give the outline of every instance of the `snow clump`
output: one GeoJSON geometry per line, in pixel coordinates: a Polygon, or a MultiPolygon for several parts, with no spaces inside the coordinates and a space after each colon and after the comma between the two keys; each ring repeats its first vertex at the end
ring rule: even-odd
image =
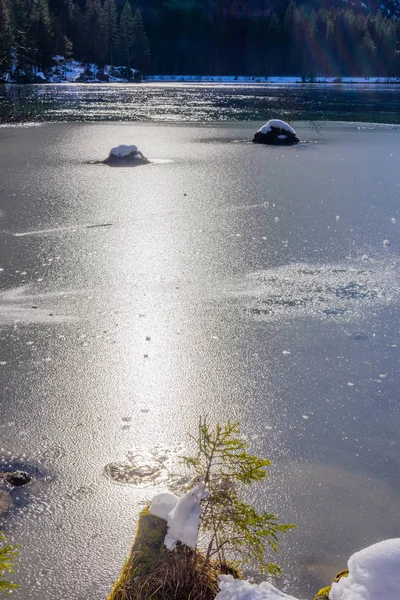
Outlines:
{"type": "Polygon", "coordinates": [[[172,551],[179,542],[193,549],[197,546],[198,533],[201,522],[200,511],[200,505],[202,500],[208,497],[209,493],[205,489],[205,484],[201,482],[191,489],[182,498],[177,498],[174,494],[168,493],[163,493],[158,495],[154,498],[149,510],[150,514],[160,517],[167,521],[168,529],[164,540],[165,546],[172,551]]]}
{"type": "Polygon", "coordinates": [[[133,155],[138,155],[139,151],[137,146],[133,145],[121,145],[116,147],[115,147],[110,150],[110,154],[119,158],[123,158],[128,156],[132,154],[133,155]]]}
{"type": "Polygon", "coordinates": [[[383,541],[368,547],[352,555],[348,562],[349,575],[340,579],[337,583],[333,583],[329,596],[330,600],[399,600],[400,596],[400,537],[383,541]]]}
{"type": "Polygon", "coordinates": [[[258,584],[252,584],[249,582],[244,580],[234,579],[232,575],[222,575],[219,577],[220,583],[220,591],[214,600],[297,600],[297,599],[282,592],[276,588],[271,583],[265,582],[258,584]]]}
{"type": "Polygon", "coordinates": [[[278,119],[274,119],[270,120],[263,126],[257,131],[264,134],[266,134],[272,131],[272,128],[275,128],[280,129],[286,131],[295,135],[296,133],[295,131],[290,125],[283,121],[278,119]]]}
{"type": "Polygon", "coordinates": [[[168,492],[164,492],[166,493],[161,493],[155,496],[150,506],[149,511],[150,514],[158,517],[167,521],[168,519],[168,515],[175,507],[179,500],[179,498],[175,494],[168,492]]]}

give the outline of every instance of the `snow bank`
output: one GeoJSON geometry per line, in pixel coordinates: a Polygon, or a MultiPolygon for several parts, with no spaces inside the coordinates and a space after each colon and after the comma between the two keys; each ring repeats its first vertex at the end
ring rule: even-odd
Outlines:
{"type": "Polygon", "coordinates": [[[290,125],[283,121],[278,119],[272,119],[274,120],[270,120],[257,131],[263,134],[266,134],[272,131],[272,128],[278,128],[282,130],[287,131],[295,135],[295,131],[290,125]]]}
{"type": "Polygon", "coordinates": [[[330,600],[399,600],[400,596],[400,537],[383,541],[368,547],[352,555],[348,561],[349,575],[332,584],[332,588],[329,596],[330,600]]]}
{"type": "Polygon", "coordinates": [[[259,585],[257,584],[252,584],[247,581],[234,579],[232,575],[222,575],[219,577],[220,581],[220,591],[217,595],[215,600],[297,600],[297,599],[282,592],[269,583],[268,582],[264,582],[259,585]]]}
{"type": "MultiPolygon", "coordinates": [[[[52,83],[63,82],[89,82],[104,83],[105,81],[114,82],[127,82],[126,73],[126,67],[122,66],[111,67],[110,65],[106,65],[101,69],[94,63],[87,63],[73,59],[66,60],[62,55],[56,55],[52,57],[55,64],[47,74],[47,80],[52,83]]],[[[131,74],[133,78],[140,73],[136,70],[131,68],[131,74]]]]}

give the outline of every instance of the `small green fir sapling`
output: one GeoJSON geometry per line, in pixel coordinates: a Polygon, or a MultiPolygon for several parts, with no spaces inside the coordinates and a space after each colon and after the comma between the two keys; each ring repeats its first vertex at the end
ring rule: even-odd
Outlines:
{"type": "Polygon", "coordinates": [[[265,557],[268,547],[277,553],[278,533],[285,533],[296,526],[292,524],[280,524],[276,515],[264,511],[260,513],[251,505],[240,499],[240,491],[245,486],[249,486],[268,477],[267,468],[272,464],[270,460],[257,457],[248,453],[249,445],[240,436],[239,424],[229,421],[223,426],[217,424],[214,430],[210,428],[205,419],[200,419],[197,437],[191,436],[197,446],[197,453],[195,457],[182,457],[185,465],[195,471],[197,477],[204,482],[209,495],[202,503],[201,517],[202,517],[201,531],[207,532],[209,541],[206,556],[207,561],[217,559],[220,565],[226,563],[226,552],[231,551],[241,564],[257,566],[260,571],[275,575],[281,572],[279,565],[267,561],[265,557]]]}

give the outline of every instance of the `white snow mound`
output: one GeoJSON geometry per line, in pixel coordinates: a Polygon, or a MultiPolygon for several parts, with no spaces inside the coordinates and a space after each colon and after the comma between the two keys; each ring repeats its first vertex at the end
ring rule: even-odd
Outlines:
{"type": "Polygon", "coordinates": [[[329,596],[330,600],[399,600],[400,596],[400,537],[383,541],[368,547],[352,555],[348,562],[349,575],[332,584],[332,588],[329,596]]]}
{"type": "Polygon", "coordinates": [[[294,129],[288,124],[282,120],[274,119],[270,120],[263,126],[258,130],[261,133],[266,134],[270,132],[272,128],[272,127],[279,128],[294,134],[296,133],[294,129]]]}
{"type": "Polygon", "coordinates": [[[154,497],[150,506],[149,511],[150,514],[156,516],[165,520],[166,522],[168,519],[168,515],[175,507],[179,500],[179,498],[174,494],[169,492],[165,492],[159,494],[154,497]]]}
{"type": "Polygon", "coordinates": [[[214,600],[297,600],[297,599],[282,592],[276,588],[271,583],[265,582],[258,584],[252,584],[244,580],[234,579],[232,575],[219,575],[220,585],[220,591],[214,600]]]}
{"type": "Polygon", "coordinates": [[[110,150],[110,155],[113,155],[122,158],[134,153],[138,153],[138,149],[137,146],[133,145],[120,145],[110,150]]]}
{"type": "Polygon", "coordinates": [[[204,483],[199,483],[178,500],[175,506],[169,514],[167,519],[168,529],[164,542],[166,546],[169,550],[173,550],[177,543],[180,542],[194,549],[197,544],[198,532],[201,521],[200,516],[200,502],[208,496],[204,483]]]}

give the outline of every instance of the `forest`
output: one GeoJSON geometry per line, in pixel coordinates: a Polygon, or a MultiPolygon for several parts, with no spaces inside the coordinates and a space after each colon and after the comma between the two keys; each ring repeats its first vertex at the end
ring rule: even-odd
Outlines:
{"type": "Polygon", "coordinates": [[[116,0],[0,0],[0,76],[12,69],[20,81],[28,81],[37,70],[44,71],[54,64],[53,56],[58,55],[97,65],[125,66],[137,69],[145,76],[151,74],[190,75],[245,75],[250,76],[301,75],[303,80],[312,81],[315,76],[374,76],[387,77],[400,76],[400,25],[397,0],[391,0],[385,5],[346,2],[333,0],[329,4],[322,0],[295,1],[291,0],[150,0],[146,1],[116,0]]]}

